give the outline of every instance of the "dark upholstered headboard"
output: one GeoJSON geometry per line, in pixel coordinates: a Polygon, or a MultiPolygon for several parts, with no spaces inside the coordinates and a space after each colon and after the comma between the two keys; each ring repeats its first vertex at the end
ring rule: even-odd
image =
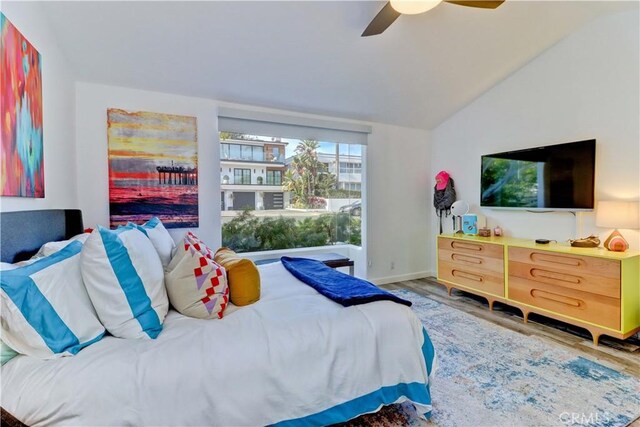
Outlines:
{"type": "Polygon", "coordinates": [[[0,261],[12,263],[28,259],[37,252],[43,244],[52,241],[66,240],[84,231],[81,210],[36,210],[34,211],[21,211],[0,213],[0,261]]]}

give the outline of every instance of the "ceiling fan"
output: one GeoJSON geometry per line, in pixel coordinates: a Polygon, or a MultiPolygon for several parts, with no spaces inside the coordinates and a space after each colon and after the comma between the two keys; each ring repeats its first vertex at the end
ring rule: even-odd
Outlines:
{"type": "Polygon", "coordinates": [[[485,0],[468,0],[464,1],[452,0],[390,0],[380,11],[371,22],[360,36],[365,37],[381,34],[402,14],[417,14],[426,12],[443,2],[464,6],[488,9],[494,9],[501,5],[505,0],[483,1],[485,0]]]}

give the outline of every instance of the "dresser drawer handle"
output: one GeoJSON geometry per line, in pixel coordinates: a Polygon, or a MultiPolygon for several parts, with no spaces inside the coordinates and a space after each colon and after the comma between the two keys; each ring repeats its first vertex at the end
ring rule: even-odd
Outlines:
{"type": "Polygon", "coordinates": [[[537,289],[531,289],[530,293],[532,297],[537,298],[544,299],[560,303],[574,307],[579,308],[583,305],[583,302],[577,299],[572,298],[557,294],[537,289]]]}
{"type": "Polygon", "coordinates": [[[553,264],[558,264],[568,266],[580,267],[582,263],[582,260],[575,258],[566,257],[554,255],[555,256],[551,256],[550,255],[533,252],[530,255],[530,259],[534,262],[545,262],[553,264]]]}
{"type": "Polygon", "coordinates": [[[471,243],[463,243],[454,241],[452,242],[451,243],[451,247],[455,249],[463,249],[468,250],[479,251],[478,252],[483,250],[483,246],[471,243]]]}
{"type": "Polygon", "coordinates": [[[482,258],[479,258],[465,255],[457,254],[455,254],[455,253],[451,255],[451,259],[455,261],[463,262],[471,264],[475,264],[479,265],[483,263],[483,262],[482,258]]]}
{"type": "Polygon", "coordinates": [[[454,277],[458,277],[462,278],[479,282],[483,282],[484,280],[482,276],[477,275],[470,273],[469,273],[454,269],[453,271],[452,269],[452,274],[454,277]]]}
{"type": "Polygon", "coordinates": [[[576,284],[581,284],[582,278],[580,277],[539,269],[534,268],[530,270],[530,274],[533,278],[540,279],[550,279],[567,283],[576,284]]]}

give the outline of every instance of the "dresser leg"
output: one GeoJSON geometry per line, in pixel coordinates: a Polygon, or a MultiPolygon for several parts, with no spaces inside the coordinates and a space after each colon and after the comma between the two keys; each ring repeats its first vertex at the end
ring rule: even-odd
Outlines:
{"type": "Polygon", "coordinates": [[[599,341],[600,335],[592,332],[592,335],[594,346],[598,347],[597,346],[599,345],[599,341]]]}
{"type": "Polygon", "coordinates": [[[493,311],[493,306],[495,301],[491,300],[488,300],[489,308],[490,311],[493,311]]]}
{"type": "Polygon", "coordinates": [[[448,296],[452,296],[451,295],[453,288],[451,287],[446,288],[448,289],[448,296]]]}
{"type": "Polygon", "coordinates": [[[527,311],[523,311],[523,317],[524,323],[528,323],[528,317],[530,313],[527,311]]]}

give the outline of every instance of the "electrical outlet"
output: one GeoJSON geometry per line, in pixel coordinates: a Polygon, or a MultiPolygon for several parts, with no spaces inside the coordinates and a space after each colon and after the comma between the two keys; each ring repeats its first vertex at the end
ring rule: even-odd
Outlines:
{"type": "Polygon", "coordinates": [[[393,260],[390,264],[390,269],[393,270],[395,269],[395,263],[393,260]]]}

